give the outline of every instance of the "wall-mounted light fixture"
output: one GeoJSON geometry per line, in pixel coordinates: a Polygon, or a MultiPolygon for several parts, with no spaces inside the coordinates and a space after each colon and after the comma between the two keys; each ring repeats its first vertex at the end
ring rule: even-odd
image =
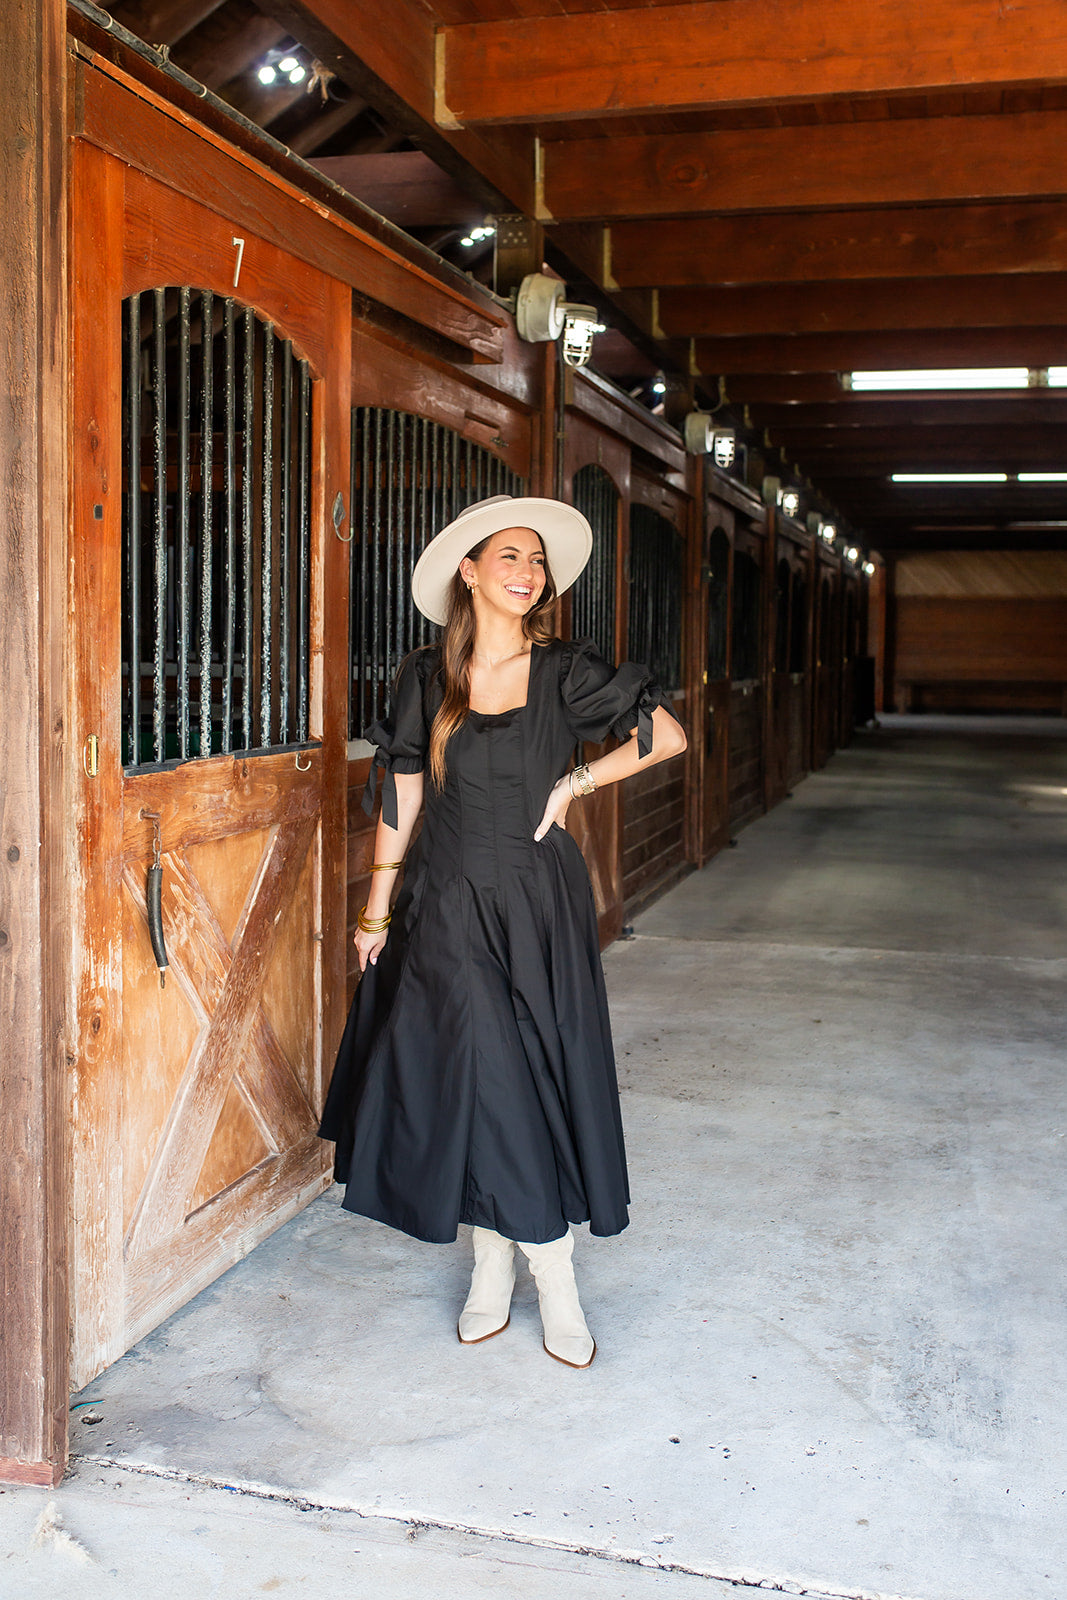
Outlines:
{"type": "Polygon", "coordinates": [[[711,454],[716,466],[725,471],[732,466],[736,458],[736,434],[734,429],[717,426],[712,413],[698,410],[688,413],[684,420],[683,431],[687,451],[693,455],[711,454]]]}
{"type": "Polygon", "coordinates": [[[562,338],[562,354],[565,364],[574,367],[582,367],[589,361],[595,334],[606,331],[595,306],[565,302],[566,287],[561,281],[542,274],[529,274],[522,281],[517,294],[515,311],[517,331],[526,342],[551,342],[562,338]]]}
{"type": "Polygon", "coordinates": [[[800,495],[798,490],[790,488],[791,489],[783,489],[780,493],[779,501],[783,515],[791,520],[795,520],[799,514],[800,504],[800,495]]]}
{"type": "Polygon", "coordinates": [[[863,562],[862,570],[867,577],[873,577],[876,571],[876,567],[874,563],[869,560],[863,562]]]}
{"type": "Polygon", "coordinates": [[[837,527],[832,521],[827,521],[822,523],[819,530],[820,536],[828,545],[833,545],[837,537],[837,527]]]}
{"type": "Polygon", "coordinates": [[[845,556],[848,561],[853,564],[857,563],[859,559],[859,551],[857,547],[853,546],[849,546],[845,552],[845,556]]]}

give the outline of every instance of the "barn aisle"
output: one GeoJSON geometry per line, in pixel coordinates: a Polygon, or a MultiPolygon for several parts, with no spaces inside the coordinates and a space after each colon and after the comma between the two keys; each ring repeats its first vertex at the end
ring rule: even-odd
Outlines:
{"type": "MultiPolygon", "coordinates": [[[[466,1245],[436,1250],[341,1213],[335,1191],[297,1218],[89,1387],[74,1423],[75,1472],[53,1498],[74,1534],[115,1574],[138,1556],[139,1527],[155,1529],[141,1574],[159,1598],[197,1592],[324,1594],[410,1594],[723,1597],[736,1582],[824,1596],[906,1596],[918,1600],[1062,1600],[1067,1590],[1067,1364],[1064,995],[1067,976],[1067,726],[1056,722],[888,718],[648,912],[606,957],[633,1174],[633,1226],[619,1240],[578,1242],[584,1298],[601,1354],[588,1373],[569,1372],[541,1355],[532,1286],[522,1278],[510,1330],[484,1347],[460,1348],[452,1331],[467,1272],[466,1245]]],[[[22,1552],[44,1496],[0,1496],[0,1532],[8,1549],[22,1552]]],[[[13,1557],[25,1597],[45,1593],[45,1555],[13,1557]]],[[[66,1593],[95,1595],[93,1571],[68,1566],[66,1593]]]]}

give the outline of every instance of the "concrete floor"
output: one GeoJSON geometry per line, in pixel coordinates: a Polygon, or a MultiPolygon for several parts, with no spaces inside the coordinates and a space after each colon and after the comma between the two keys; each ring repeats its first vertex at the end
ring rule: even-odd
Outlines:
{"type": "Polygon", "coordinates": [[[0,1597],[38,1598],[328,1596],[645,1600],[721,1600],[761,1591],[926,1600],[1067,1600],[1067,1358],[1064,999],[1067,970],[1067,724],[928,718],[888,719],[649,911],[606,957],[633,1179],[633,1226],[617,1241],[578,1240],[582,1295],[601,1353],[588,1373],[569,1372],[541,1354],[534,1293],[524,1278],[508,1333],[482,1347],[460,1348],[453,1332],[468,1270],[467,1246],[427,1247],[341,1212],[336,1191],[310,1208],[91,1385],[75,1412],[73,1473],[61,1490],[0,1493],[0,1597]]]}

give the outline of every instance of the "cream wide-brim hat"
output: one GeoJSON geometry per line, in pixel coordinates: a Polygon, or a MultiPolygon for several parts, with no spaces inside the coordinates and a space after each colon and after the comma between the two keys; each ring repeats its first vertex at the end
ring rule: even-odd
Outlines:
{"type": "Polygon", "coordinates": [[[592,530],[586,517],[574,507],[553,499],[500,495],[472,504],[435,536],[418,560],[412,578],[413,600],[422,614],[438,625],[446,624],[450,585],[462,559],[481,541],[508,528],[530,528],[541,537],[557,594],[562,594],[574,583],[588,562],[592,547],[592,530]]]}

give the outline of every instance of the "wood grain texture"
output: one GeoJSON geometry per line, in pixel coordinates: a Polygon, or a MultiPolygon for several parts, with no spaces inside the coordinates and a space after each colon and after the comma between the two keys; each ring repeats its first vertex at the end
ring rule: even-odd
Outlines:
{"type": "Polygon", "coordinates": [[[69,911],[63,841],[68,821],[65,723],[66,495],[65,61],[62,7],[53,0],[30,0],[5,19],[5,77],[0,93],[0,181],[4,195],[15,197],[0,240],[0,357],[6,398],[0,428],[0,593],[3,605],[3,713],[0,722],[0,1007],[5,1029],[4,1071],[0,1077],[0,1217],[0,1285],[4,1304],[0,1362],[0,1476],[23,1482],[54,1483],[65,1465],[68,1364],[66,1252],[66,940],[69,911]]]}
{"type": "Polygon", "coordinates": [[[617,223],[610,228],[610,272],[622,288],[783,283],[831,280],[984,276],[1002,273],[1058,273],[1067,270],[1067,214],[1060,204],[1034,201],[1020,204],[941,206],[819,213],[793,213],[617,223]]]}
{"type": "MultiPolygon", "coordinates": [[[[125,1249],[128,1257],[171,1239],[188,1214],[188,1200],[202,1166],[227,1093],[247,1053],[283,905],[291,893],[314,832],[314,818],[300,817],[279,826],[266,852],[239,931],[233,957],[223,978],[201,1045],[190,1058],[160,1134],[159,1141],[127,1233],[125,1249]]],[[[199,904],[188,880],[179,883],[173,858],[164,874],[164,927],[171,933],[171,950],[202,937],[207,924],[203,902],[199,904]]],[[[183,977],[191,979],[189,968],[183,965],[183,977]]]]}
{"type": "Polygon", "coordinates": [[[894,651],[897,682],[929,684],[938,682],[1045,683],[1067,684],[1067,599],[931,598],[911,595],[897,598],[894,610],[894,651]]]}
{"type": "Polygon", "coordinates": [[[916,597],[935,599],[1067,599],[1067,551],[953,551],[915,553],[901,557],[894,563],[893,592],[897,598],[916,597]]]}
{"type": "MultiPolygon", "coordinates": [[[[233,146],[211,138],[189,120],[113,68],[107,74],[101,69],[84,68],[83,138],[115,154],[132,167],[167,184],[176,196],[183,194],[215,212],[222,234],[249,229],[264,250],[274,247],[299,258],[490,361],[499,360],[504,316],[479,304],[446,274],[418,265],[288,184],[233,146]]],[[[233,248],[226,239],[225,260],[232,276],[233,248]]]]}
{"type": "Polygon", "coordinates": [[[991,116],[924,117],[817,125],[552,140],[543,145],[544,202],[555,221],[632,219],[637,217],[759,212],[1055,196],[1067,185],[1061,154],[1067,134],[1067,112],[1053,111],[991,116]]]}
{"type": "Polygon", "coordinates": [[[123,1223],[122,1164],[114,1156],[121,1145],[122,1005],[121,926],[122,801],[120,685],[115,664],[120,661],[121,516],[121,325],[115,300],[122,260],[123,168],[100,150],[76,142],[72,149],[72,567],[71,726],[75,779],[76,864],[74,874],[75,1057],[72,1092],[72,1215],[73,1383],[80,1387],[124,1350],[115,1318],[122,1301],[121,1248],[123,1223]],[[81,756],[90,733],[100,737],[100,771],[95,779],[86,778],[81,756]],[[100,307],[115,304],[114,318],[101,318],[100,307]]]}
{"type": "Polygon", "coordinates": [[[1040,328],[1024,327],[878,332],[807,334],[779,337],[698,338],[693,352],[700,371],[707,373],[773,373],[794,374],[915,368],[993,367],[1008,366],[1036,367],[1067,363],[1067,318],[1064,325],[1040,328]]]}
{"type": "Polygon", "coordinates": [[[1057,0],[1018,0],[1010,8],[991,0],[869,0],[861,9],[850,0],[792,0],[786,23],[777,0],[694,0],[690,4],[461,24],[443,29],[444,71],[443,100],[460,124],[554,120],[818,99],[828,96],[899,95],[965,86],[1043,84],[1067,77],[1067,15],[1057,0]]]}
{"type": "Polygon", "coordinates": [[[926,330],[1060,326],[1067,320],[1067,300],[1062,275],[1033,273],[1022,284],[1015,275],[832,282],[664,290],[658,297],[660,327],[675,337],[765,337],[773,335],[880,332],[890,330],[926,330]]]}

